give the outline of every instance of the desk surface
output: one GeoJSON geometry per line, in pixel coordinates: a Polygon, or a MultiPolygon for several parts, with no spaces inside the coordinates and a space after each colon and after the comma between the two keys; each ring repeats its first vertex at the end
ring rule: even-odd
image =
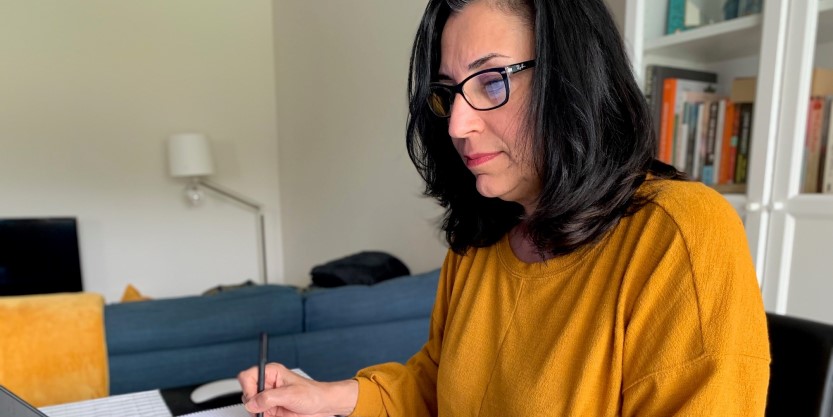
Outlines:
{"type": "Polygon", "coordinates": [[[193,390],[200,385],[189,386],[160,390],[162,397],[173,416],[179,416],[187,414],[241,403],[241,393],[228,394],[199,404],[195,404],[191,401],[190,396],[193,390]]]}

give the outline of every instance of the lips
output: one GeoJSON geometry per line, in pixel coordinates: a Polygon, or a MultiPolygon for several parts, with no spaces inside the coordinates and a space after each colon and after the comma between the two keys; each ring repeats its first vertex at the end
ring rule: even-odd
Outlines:
{"type": "Polygon", "coordinates": [[[470,154],[464,156],[467,167],[472,168],[483,164],[491,160],[500,155],[500,152],[496,152],[492,153],[484,153],[470,154]]]}

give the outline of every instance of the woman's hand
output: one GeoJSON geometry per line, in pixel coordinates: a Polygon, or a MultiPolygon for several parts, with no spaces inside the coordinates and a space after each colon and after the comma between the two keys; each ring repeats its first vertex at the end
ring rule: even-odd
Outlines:
{"type": "Polygon", "coordinates": [[[330,383],[313,381],[294,373],[281,364],[275,363],[266,364],[265,372],[264,391],[258,394],[257,390],[258,382],[258,367],[253,367],[240,373],[238,379],[243,391],[243,400],[246,410],[251,413],[258,413],[263,412],[265,416],[300,417],[327,417],[335,415],[349,415],[355,407],[358,397],[358,382],[354,380],[348,380],[330,383]]]}

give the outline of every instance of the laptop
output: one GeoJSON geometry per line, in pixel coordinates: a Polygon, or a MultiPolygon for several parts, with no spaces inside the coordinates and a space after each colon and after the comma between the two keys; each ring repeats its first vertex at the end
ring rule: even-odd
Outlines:
{"type": "Polygon", "coordinates": [[[0,386],[0,416],[29,417],[48,417],[48,416],[26,402],[1,385],[0,386]]]}

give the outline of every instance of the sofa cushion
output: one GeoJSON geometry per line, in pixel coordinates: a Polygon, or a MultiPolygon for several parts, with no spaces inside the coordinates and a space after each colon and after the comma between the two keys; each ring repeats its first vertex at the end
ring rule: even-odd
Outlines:
{"type": "Polygon", "coordinates": [[[328,289],[315,289],[305,294],[304,313],[305,331],[316,331],[328,329],[429,317],[433,307],[439,275],[439,269],[421,274],[391,279],[371,286],[351,285],[328,289]]]}
{"type": "Polygon", "coordinates": [[[371,325],[307,332],[297,337],[297,365],[314,379],[322,381],[333,381],[352,378],[358,370],[376,364],[388,362],[404,363],[420,349],[428,339],[429,329],[429,317],[371,325]]]}
{"type": "MultiPolygon", "coordinates": [[[[196,345],[180,348],[150,351],[110,356],[110,395],[156,389],[164,389],[204,383],[220,379],[237,377],[238,372],[258,364],[259,342],[257,335],[247,340],[206,345],[196,345]]],[[[297,335],[270,336],[268,360],[282,363],[289,367],[297,367],[295,339],[297,335]]]]}
{"type": "Polygon", "coordinates": [[[112,304],[105,307],[105,329],[109,355],[186,347],[191,348],[196,346],[228,342],[251,338],[255,341],[261,330],[273,336],[302,332],[302,298],[295,288],[275,285],[260,285],[241,288],[215,295],[184,297],[120,304],[112,304]]]}

